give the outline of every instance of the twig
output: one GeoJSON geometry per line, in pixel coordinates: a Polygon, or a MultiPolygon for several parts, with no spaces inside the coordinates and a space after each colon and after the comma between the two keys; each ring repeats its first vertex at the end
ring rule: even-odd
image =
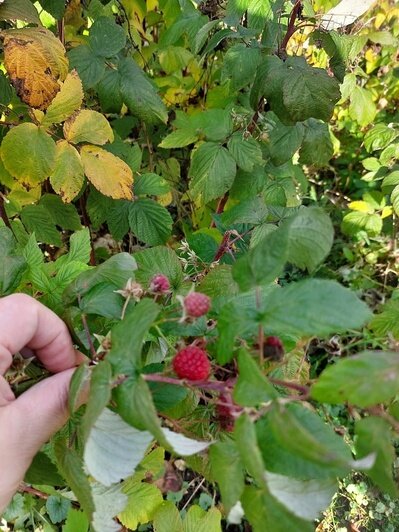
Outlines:
{"type": "Polygon", "coordinates": [[[86,197],[87,191],[85,191],[85,192],[80,198],[79,202],[83,219],[84,225],[89,229],[90,239],[91,250],[90,257],[90,265],[92,266],[96,266],[95,253],[92,237],[90,227],[91,229],[91,226],[87,211],[86,204],[86,197]]]}
{"type": "Polygon", "coordinates": [[[225,392],[228,387],[226,382],[218,381],[190,381],[182,379],[177,379],[159,374],[142,374],[143,379],[150,382],[157,382],[182,386],[190,387],[199,388],[217,391],[222,393],[225,392]]]}
{"type": "Polygon", "coordinates": [[[6,226],[12,230],[11,224],[9,220],[8,216],[5,209],[5,197],[1,192],[0,194],[0,216],[6,226]]]}
{"type": "Polygon", "coordinates": [[[291,13],[286,33],[278,49],[277,55],[281,58],[286,58],[286,49],[289,41],[292,36],[295,32],[297,28],[295,25],[295,22],[302,9],[302,0],[297,0],[291,12],[291,13]]]}
{"type": "Polygon", "coordinates": [[[269,381],[273,384],[277,386],[285,387],[291,389],[301,392],[303,395],[300,399],[306,398],[304,397],[308,398],[310,394],[310,390],[308,386],[302,385],[295,383],[278,379],[273,378],[269,378],[269,381]]]}
{"type": "Polygon", "coordinates": [[[22,481],[18,488],[18,492],[27,493],[34,495],[42,499],[47,500],[50,496],[44,492],[30,486],[23,482],[22,481]]]}
{"type": "MultiPolygon", "coordinates": [[[[222,198],[219,201],[216,208],[215,214],[222,214],[229,197],[229,193],[227,191],[222,198]]],[[[211,224],[211,228],[217,227],[216,226],[216,224],[214,220],[213,220],[211,224]]]]}

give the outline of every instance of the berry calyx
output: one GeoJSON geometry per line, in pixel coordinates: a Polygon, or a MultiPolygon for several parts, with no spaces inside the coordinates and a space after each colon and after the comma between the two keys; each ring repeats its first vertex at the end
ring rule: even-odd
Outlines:
{"type": "Polygon", "coordinates": [[[191,292],[184,298],[183,303],[185,311],[187,316],[196,318],[204,315],[208,312],[210,308],[211,302],[210,298],[206,295],[199,292],[191,292]]]}
{"type": "Polygon", "coordinates": [[[194,381],[205,380],[209,377],[211,366],[206,352],[198,347],[193,345],[184,348],[177,353],[172,361],[173,369],[179,378],[194,381]]]}
{"type": "Polygon", "coordinates": [[[152,293],[162,294],[167,293],[170,289],[170,282],[168,278],[164,275],[162,274],[156,274],[152,279],[150,283],[150,287],[149,288],[152,293]]]}

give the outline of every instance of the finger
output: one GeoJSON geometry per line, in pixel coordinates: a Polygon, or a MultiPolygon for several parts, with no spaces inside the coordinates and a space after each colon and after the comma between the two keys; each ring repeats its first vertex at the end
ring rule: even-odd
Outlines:
{"type": "Polygon", "coordinates": [[[15,399],[15,397],[7,381],[0,374],[0,407],[4,406],[8,404],[15,399]]]}
{"type": "Polygon", "coordinates": [[[75,351],[67,328],[63,321],[49,309],[34,299],[24,294],[14,294],[0,299],[0,372],[4,372],[11,364],[13,354],[26,346],[35,351],[36,355],[50,372],[58,372],[73,367],[81,361],[81,357],[75,351]]]}

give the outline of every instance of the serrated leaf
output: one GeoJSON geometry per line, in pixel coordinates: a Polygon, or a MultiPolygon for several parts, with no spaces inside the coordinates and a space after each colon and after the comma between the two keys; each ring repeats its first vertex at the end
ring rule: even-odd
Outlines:
{"type": "Polygon", "coordinates": [[[230,138],[227,145],[229,151],[235,160],[238,166],[243,170],[247,172],[251,172],[255,165],[263,164],[262,152],[259,144],[253,137],[244,138],[241,132],[235,132],[230,138]]]}
{"type": "Polygon", "coordinates": [[[320,513],[328,507],[338,487],[337,479],[313,480],[300,480],[277,474],[265,470],[266,482],[272,496],[276,498],[288,511],[301,518],[312,521],[318,518],[320,513]]]}
{"type": "MultiPolygon", "coordinates": [[[[374,331],[375,334],[382,336],[388,335],[392,335],[395,339],[399,339],[399,300],[395,297],[393,297],[385,303],[382,308],[382,312],[374,315],[372,320],[370,324],[370,328],[374,331]]],[[[394,291],[393,295],[397,293],[394,291]]]]}
{"type": "Polygon", "coordinates": [[[62,241],[59,233],[55,226],[54,221],[49,212],[43,205],[29,205],[24,207],[20,214],[22,222],[29,232],[33,233],[34,232],[38,241],[55,245],[61,248],[62,241]]]}
{"type": "Polygon", "coordinates": [[[29,0],[3,0],[0,6],[0,20],[21,20],[39,25],[41,24],[38,13],[36,9],[29,0]]]}
{"type": "Polygon", "coordinates": [[[41,0],[40,3],[44,10],[51,14],[54,18],[58,20],[62,19],[63,16],[66,8],[64,0],[41,0]]]}
{"type": "Polygon", "coordinates": [[[152,520],[156,510],[160,507],[163,502],[163,497],[161,492],[155,485],[147,483],[137,483],[127,492],[128,496],[128,501],[125,510],[118,515],[118,518],[123,525],[131,530],[136,530],[140,523],[146,523],[152,520]]]}
{"type": "Polygon", "coordinates": [[[333,243],[334,231],[332,223],[329,217],[322,209],[315,207],[309,207],[307,208],[302,208],[291,218],[285,223],[288,230],[288,261],[303,269],[307,268],[310,273],[324,260],[330,251],[333,243]]]}
{"type": "Polygon", "coordinates": [[[84,451],[84,459],[86,467],[91,475],[105,486],[109,486],[131,475],[145,455],[147,449],[153,438],[150,432],[138,430],[129,425],[115,413],[105,408],[92,426],[84,451]]]}
{"type": "Polygon", "coordinates": [[[145,286],[149,285],[151,280],[155,275],[160,273],[168,277],[172,288],[176,290],[179,288],[183,280],[183,273],[181,263],[176,254],[172,249],[163,246],[159,246],[140,251],[134,254],[134,258],[136,259],[138,265],[138,269],[136,273],[136,279],[145,286]]]}
{"type": "Polygon", "coordinates": [[[119,72],[121,77],[120,88],[123,100],[133,114],[145,121],[151,123],[155,123],[159,121],[166,123],[167,119],[167,110],[161,99],[153,86],[144,73],[134,61],[130,58],[126,58],[119,63],[119,72]]]}
{"type": "Polygon", "coordinates": [[[75,69],[73,71],[68,74],[59,91],[47,109],[46,113],[41,123],[42,127],[47,127],[53,124],[62,122],[68,118],[81,107],[84,95],[83,92],[82,83],[75,69]]]}
{"type": "Polygon", "coordinates": [[[22,184],[35,185],[45,180],[53,171],[55,166],[56,146],[52,138],[42,129],[31,123],[23,123],[11,129],[4,138],[1,147],[1,154],[4,165],[8,172],[19,180],[22,184]]]}
{"type": "Polygon", "coordinates": [[[114,56],[126,45],[126,35],[124,29],[119,25],[112,18],[103,16],[96,19],[93,25],[91,26],[90,31],[89,43],[94,53],[100,56],[109,58],[114,56]]]}
{"type": "MultiPolygon", "coordinates": [[[[92,369],[90,383],[89,394],[85,412],[82,421],[82,431],[83,437],[86,442],[92,437],[92,445],[96,445],[95,441],[93,442],[93,431],[99,418],[103,415],[104,410],[111,398],[112,382],[112,369],[108,360],[103,360],[92,369]]],[[[93,475],[98,480],[101,482],[101,479],[93,475]]],[[[87,450],[87,444],[85,448],[87,450]]]]}
{"type": "Polygon", "coordinates": [[[104,195],[117,199],[132,199],[133,174],[129,166],[119,158],[99,147],[92,145],[84,145],[81,149],[81,157],[85,173],[89,181],[104,195]]]}
{"type": "Polygon", "coordinates": [[[261,59],[260,48],[252,48],[248,47],[244,44],[240,43],[229,48],[224,57],[222,72],[222,79],[230,79],[230,87],[232,91],[236,91],[240,90],[249,84],[253,79],[255,75],[257,67],[261,59]]]}
{"type": "Polygon", "coordinates": [[[162,195],[167,193],[170,191],[170,187],[168,183],[165,179],[158,175],[153,173],[144,173],[146,174],[136,175],[134,190],[136,195],[162,195]]]}
{"type": "Polygon", "coordinates": [[[268,233],[254,248],[253,248],[245,255],[236,261],[233,267],[233,278],[239,285],[242,291],[246,291],[253,287],[267,284],[273,281],[281,272],[285,263],[288,258],[288,233],[284,228],[268,233]]]}
{"type": "Polygon", "coordinates": [[[167,209],[151,199],[139,199],[130,204],[128,217],[130,227],[132,231],[138,239],[150,245],[156,245],[163,244],[167,241],[171,234],[173,220],[167,209]]]}
{"type": "Polygon", "coordinates": [[[221,512],[215,507],[213,507],[206,512],[199,505],[191,505],[184,519],[183,524],[184,532],[222,532],[221,523],[221,512]]]}
{"type": "Polygon", "coordinates": [[[351,93],[350,97],[349,114],[352,119],[357,121],[360,126],[367,126],[373,121],[377,113],[377,108],[373,100],[372,93],[368,90],[362,87],[356,85],[351,93]]]}
{"type": "Polygon", "coordinates": [[[300,149],[300,158],[299,160],[301,164],[307,164],[317,166],[326,166],[333,155],[333,146],[329,132],[328,125],[316,119],[311,118],[304,122],[304,135],[300,149]]]}
{"type": "Polygon", "coordinates": [[[364,144],[366,149],[369,153],[373,151],[381,150],[385,148],[399,136],[399,131],[390,126],[383,123],[378,123],[367,132],[364,138],[364,144]]]}
{"type": "Polygon", "coordinates": [[[264,309],[263,316],[263,324],[277,333],[292,334],[298,334],[302,336],[322,336],[361,327],[370,319],[371,313],[366,304],[361,301],[354,293],[334,281],[318,279],[309,279],[291,284],[281,289],[276,287],[263,300],[264,309]]]}
{"type": "Polygon", "coordinates": [[[355,235],[361,231],[364,231],[371,236],[376,236],[380,234],[382,229],[383,223],[381,216],[377,213],[372,214],[359,211],[350,212],[344,216],[341,226],[341,230],[346,234],[351,236],[355,235]]]}
{"type": "Polygon", "coordinates": [[[168,149],[175,148],[181,148],[190,145],[198,140],[198,134],[191,129],[177,129],[171,133],[166,136],[159,145],[160,148],[168,149]]]}
{"type": "Polygon", "coordinates": [[[70,62],[70,67],[76,69],[85,89],[93,88],[103,77],[105,72],[105,67],[106,67],[104,59],[95,55],[94,51],[88,45],[81,45],[71,49],[68,53],[68,57],[70,62]]]}
{"type": "Polygon", "coordinates": [[[84,512],[71,508],[70,508],[67,515],[65,523],[62,528],[62,532],[88,532],[89,522],[84,512]]]}
{"type": "Polygon", "coordinates": [[[356,448],[356,455],[358,459],[368,456],[373,453],[376,453],[376,458],[373,467],[365,472],[384,492],[389,494],[393,498],[397,497],[398,492],[398,488],[392,474],[393,463],[395,459],[395,450],[393,446],[392,439],[391,428],[387,421],[381,418],[372,416],[360,419],[355,422],[356,448]]]}
{"type": "Polygon", "coordinates": [[[23,256],[18,256],[16,253],[16,242],[12,232],[8,227],[0,227],[0,254],[2,258],[0,265],[0,295],[6,295],[15,290],[20,282],[23,274],[27,267],[27,264],[23,256]]]}
{"type": "Polygon", "coordinates": [[[214,477],[218,484],[221,493],[223,504],[227,512],[239,501],[244,487],[244,470],[242,461],[236,445],[234,441],[226,439],[226,440],[218,442],[211,447],[209,453],[209,458],[211,467],[214,477]]]}
{"type": "Polygon", "coordinates": [[[311,388],[311,396],[319,401],[333,404],[347,402],[362,407],[366,407],[379,404],[391,399],[399,392],[399,358],[397,353],[393,353],[378,351],[370,351],[358,354],[345,359],[341,359],[338,363],[328,367],[324,370],[319,379],[311,388]]]}
{"type": "Polygon", "coordinates": [[[236,165],[234,159],[227,149],[213,142],[207,142],[198,147],[193,153],[189,174],[191,178],[190,186],[190,190],[195,198],[201,197],[203,202],[207,203],[212,200],[223,195],[233,184],[236,173],[236,165]]]}
{"type": "Polygon", "coordinates": [[[8,79],[5,75],[3,71],[1,71],[0,74],[0,103],[4,105],[4,106],[8,106],[12,99],[14,91],[8,79]]]}
{"type": "Polygon", "coordinates": [[[238,363],[239,375],[234,390],[234,400],[239,404],[243,406],[258,406],[259,404],[268,402],[278,395],[275,389],[262,373],[258,366],[246,350],[240,349],[238,356],[238,363]]]}
{"type": "Polygon", "coordinates": [[[156,510],[153,516],[153,526],[155,532],[171,532],[173,529],[173,532],[184,532],[183,525],[179,512],[177,508],[173,502],[165,500],[156,510]]]}
{"type": "Polygon", "coordinates": [[[30,27],[16,30],[8,30],[3,33],[4,42],[5,66],[18,95],[24,103],[34,108],[44,110],[48,107],[60,89],[58,80],[63,81],[68,73],[68,62],[65,55],[65,50],[60,40],[50,31],[43,27],[37,28],[30,27]]]}
{"type": "Polygon", "coordinates": [[[189,456],[194,455],[203,451],[209,447],[212,442],[208,441],[200,441],[192,439],[187,437],[182,434],[173,432],[167,428],[161,428],[166,440],[175,453],[182,456],[189,456]]]}
{"type": "Polygon", "coordinates": [[[105,487],[98,483],[92,483],[91,487],[95,508],[93,515],[92,527],[94,532],[120,532],[120,525],[113,518],[125,508],[127,503],[128,498],[121,490],[121,485],[119,484],[109,487],[105,487]]]}
{"type": "Polygon", "coordinates": [[[102,111],[108,113],[119,113],[123,104],[122,97],[120,91],[120,77],[118,71],[110,68],[107,68],[105,73],[97,85],[97,89],[102,111]]]}
{"type": "Polygon", "coordinates": [[[62,497],[50,495],[46,502],[46,509],[52,523],[56,524],[62,522],[66,517],[71,506],[71,501],[62,497]]]}
{"type": "Polygon", "coordinates": [[[40,205],[45,207],[49,213],[55,225],[67,230],[78,230],[82,228],[80,218],[75,206],[72,204],[65,204],[62,202],[60,197],[54,194],[44,194],[41,198],[39,204],[40,205]]]}
{"type": "Polygon", "coordinates": [[[84,169],[80,155],[76,148],[64,140],[59,140],[56,145],[55,158],[55,164],[50,176],[50,182],[55,191],[65,203],[71,202],[81,190],[84,182],[84,169]]]}
{"type": "Polygon", "coordinates": [[[63,486],[65,482],[59,473],[55,465],[44,452],[38,452],[35,456],[29,468],[25,474],[24,481],[31,484],[38,484],[54,486],[63,486]]]}
{"type": "Polygon", "coordinates": [[[101,145],[114,140],[114,135],[111,127],[104,115],[95,111],[84,109],[75,114],[65,122],[63,129],[65,139],[69,142],[76,144],[83,142],[89,142],[97,145],[101,145]]]}

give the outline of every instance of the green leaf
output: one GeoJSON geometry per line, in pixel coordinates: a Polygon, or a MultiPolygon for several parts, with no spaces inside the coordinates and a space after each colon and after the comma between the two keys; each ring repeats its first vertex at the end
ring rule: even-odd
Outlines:
{"type": "Polygon", "coordinates": [[[58,20],[62,19],[65,11],[65,1],[63,0],[40,0],[40,3],[44,10],[51,14],[54,18],[58,20]]]}
{"type": "Polygon", "coordinates": [[[120,77],[118,71],[107,67],[105,74],[96,86],[102,111],[106,113],[119,113],[123,104],[123,100],[120,91],[120,77]]]}
{"type": "Polygon", "coordinates": [[[241,456],[242,462],[245,468],[259,486],[266,489],[266,483],[264,475],[264,464],[256,437],[255,425],[251,420],[247,414],[241,414],[235,423],[234,432],[236,445],[241,456]]]}
{"type": "Polygon", "coordinates": [[[360,86],[356,85],[351,93],[350,97],[349,114],[352,119],[357,121],[360,126],[367,126],[373,121],[377,113],[377,108],[373,100],[372,93],[368,90],[360,86]]]}
{"type": "Polygon", "coordinates": [[[392,498],[396,498],[398,493],[398,488],[392,474],[394,461],[396,456],[392,440],[391,428],[387,421],[381,418],[372,416],[360,419],[355,422],[356,450],[356,455],[358,459],[368,456],[373,453],[376,453],[376,459],[372,468],[365,472],[383,492],[387,493],[392,498]]]}
{"type": "Polygon", "coordinates": [[[384,149],[393,141],[399,136],[399,131],[383,123],[379,123],[370,129],[366,134],[364,138],[364,144],[367,151],[370,152],[384,149]]]}
{"type": "Polygon", "coordinates": [[[256,197],[241,202],[224,212],[221,217],[223,224],[228,225],[239,223],[260,224],[264,222],[268,213],[267,208],[262,198],[256,197]]]}
{"type": "Polygon", "coordinates": [[[137,280],[146,286],[149,286],[151,280],[155,275],[160,273],[168,277],[172,288],[176,290],[179,288],[183,280],[183,275],[182,266],[176,254],[172,249],[161,246],[160,246],[140,251],[134,254],[138,267],[136,274],[137,280]]]}
{"type": "Polygon", "coordinates": [[[165,500],[157,509],[153,517],[153,526],[155,532],[184,532],[183,525],[179,512],[177,508],[173,502],[165,500]]]}
{"type": "Polygon", "coordinates": [[[392,335],[395,339],[399,339],[399,300],[397,297],[397,292],[394,291],[390,300],[385,303],[382,308],[382,312],[374,315],[369,327],[373,330],[375,334],[381,336],[392,335]]]}
{"type": "Polygon", "coordinates": [[[242,132],[235,132],[230,138],[227,145],[229,151],[240,168],[245,171],[252,172],[254,166],[263,163],[262,152],[259,144],[253,137],[244,138],[242,132]]]}
{"type": "Polygon", "coordinates": [[[316,119],[310,118],[304,122],[304,136],[300,150],[300,157],[299,161],[301,164],[305,164],[317,166],[326,166],[333,155],[333,146],[329,130],[328,125],[316,119]]]}
{"type": "Polygon", "coordinates": [[[221,297],[224,301],[226,294],[235,295],[238,293],[238,286],[233,279],[231,266],[227,265],[219,265],[210,270],[197,286],[199,291],[207,295],[212,298],[212,308],[215,308],[215,298],[221,297]]]}
{"type": "Polygon", "coordinates": [[[134,191],[136,196],[145,195],[162,195],[167,193],[170,191],[170,187],[168,183],[165,179],[158,175],[153,173],[146,173],[139,175],[135,176],[134,191]]]}
{"type": "Polygon", "coordinates": [[[163,497],[161,492],[155,485],[147,483],[136,483],[126,492],[128,495],[128,501],[125,510],[118,515],[118,518],[123,525],[130,530],[137,530],[138,525],[141,523],[146,523],[152,520],[155,513],[162,504],[163,502],[163,497]]]}
{"type": "Polygon", "coordinates": [[[146,431],[137,430],[129,425],[115,413],[106,408],[101,413],[91,428],[84,452],[84,461],[89,474],[104,485],[109,486],[131,475],[144,457],[147,449],[153,438],[152,434],[146,431]]]}
{"type": "Polygon", "coordinates": [[[199,146],[193,153],[189,174],[191,178],[190,186],[190,190],[195,198],[201,197],[203,202],[207,203],[213,199],[220,197],[232,187],[236,173],[236,165],[234,159],[227,149],[213,142],[206,142],[199,146]]]}
{"type": "Polygon", "coordinates": [[[266,481],[271,494],[290,512],[300,518],[313,521],[319,517],[321,512],[325,510],[329,505],[338,488],[338,483],[336,479],[312,480],[300,480],[277,474],[265,471],[266,481]]]}
{"type": "Polygon", "coordinates": [[[68,74],[59,91],[51,102],[41,123],[42,126],[47,128],[53,124],[62,122],[68,118],[81,107],[83,101],[84,95],[81,81],[76,71],[73,71],[68,74]]]}
{"type": "Polygon", "coordinates": [[[291,160],[294,155],[298,150],[301,144],[304,134],[304,128],[303,124],[297,124],[293,126],[284,124],[277,119],[274,121],[274,126],[269,133],[267,146],[271,160],[274,165],[279,166],[291,160]]]}
{"type": "Polygon", "coordinates": [[[72,376],[70,383],[69,389],[68,404],[70,415],[71,415],[79,408],[81,401],[81,394],[88,384],[90,380],[91,376],[91,372],[87,364],[81,364],[75,371],[72,376]]]}
{"type": "Polygon", "coordinates": [[[56,524],[62,522],[66,517],[71,506],[71,501],[63,497],[50,495],[46,502],[46,509],[52,523],[56,524]]]}
{"type": "Polygon", "coordinates": [[[4,105],[4,106],[8,106],[12,99],[13,95],[14,94],[13,89],[8,79],[5,75],[3,71],[1,71],[0,74],[0,103],[4,105]]]}
{"type": "Polygon", "coordinates": [[[128,217],[130,227],[132,231],[138,239],[150,245],[155,245],[163,244],[167,241],[171,234],[173,220],[167,209],[158,203],[151,199],[139,199],[130,204],[128,217]]]}
{"type": "Polygon", "coordinates": [[[0,20],[7,20],[11,21],[20,20],[40,25],[40,21],[38,13],[36,9],[29,0],[4,0],[0,6],[0,20]]]}
{"type": "Polygon", "coordinates": [[[262,303],[262,308],[264,308],[262,321],[269,329],[279,333],[307,336],[322,336],[352,329],[357,329],[364,325],[371,317],[371,313],[366,304],[361,301],[354,293],[331,280],[313,279],[307,279],[287,286],[283,288],[275,288],[265,297],[262,303]]]}
{"type": "Polygon", "coordinates": [[[90,47],[86,45],[81,45],[71,49],[68,53],[68,57],[70,65],[70,68],[75,68],[77,71],[85,89],[93,88],[103,77],[105,72],[105,62],[103,58],[98,57],[90,47]]]}
{"type": "Polygon", "coordinates": [[[184,519],[183,524],[184,532],[222,532],[221,523],[221,515],[219,510],[214,507],[206,512],[199,505],[192,505],[189,509],[184,519]]]}
{"type": "Polygon", "coordinates": [[[28,232],[32,233],[34,232],[38,241],[41,242],[54,245],[61,247],[62,241],[59,233],[55,226],[54,221],[50,213],[44,205],[28,205],[20,212],[21,219],[28,232]]]}
{"type": "Polygon", "coordinates": [[[222,69],[222,79],[230,79],[230,87],[231,91],[238,91],[245,87],[253,81],[257,67],[261,60],[260,48],[251,48],[242,43],[239,43],[229,48],[224,57],[222,69]]]}
{"type": "Polygon", "coordinates": [[[339,475],[344,475],[349,472],[353,464],[350,448],[341,437],[336,434],[331,426],[327,425],[317,413],[298,404],[283,405],[275,404],[257,424],[258,441],[267,470],[276,473],[299,479],[334,478],[339,475]]]}
{"type": "Polygon", "coordinates": [[[380,215],[376,213],[372,213],[357,211],[353,211],[346,214],[343,219],[341,226],[341,230],[346,234],[350,236],[354,236],[361,231],[365,231],[369,236],[378,236],[381,232],[383,224],[383,221],[380,215]]]}
{"type": "MultiPolygon", "coordinates": [[[[70,245],[68,254],[65,258],[65,262],[79,261],[85,264],[89,263],[91,251],[90,234],[89,228],[87,227],[83,229],[72,234],[70,238],[70,245]]],[[[58,260],[56,264],[59,264],[58,260]]]]}
{"type": "Polygon", "coordinates": [[[71,230],[75,231],[82,228],[80,218],[75,206],[71,204],[67,204],[63,203],[60,197],[54,194],[44,194],[40,200],[39,205],[44,206],[49,213],[55,225],[60,227],[65,230],[71,230]]]}
{"type": "Polygon", "coordinates": [[[0,293],[2,296],[13,292],[18,286],[27,267],[27,263],[23,256],[17,255],[15,251],[16,243],[12,231],[6,227],[0,227],[0,254],[1,258],[0,267],[0,293]]]}
{"type": "Polygon", "coordinates": [[[330,77],[324,69],[310,67],[302,57],[289,57],[285,63],[287,71],[282,90],[284,104],[288,109],[291,119],[295,121],[302,121],[312,117],[327,121],[331,118],[335,105],[340,98],[339,84],[335,78],[330,77]]]}
{"type": "Polygon", "coordinates": [[[62,528],[62,532],[88,532],[89,522],[84,512],[70,508],[67,515],[65,523],[62,528]]]}
{"type": "Polygon", "coordinates": [[[262,373],[257,364],[246,350],[240,349],[238,356],[238,378],[234,390],[234,400],[239,404],[243,406],[257,406],[262,403],[267,403],[278,395],[276,391],[272,385],[262,373]]]}
{"type": "Polygon", "coordinates": [[[228,110],[222,109],[209,109],[190,117],[189,122],[198,134],[210,141],[223,141],[232,133],[233,127],[231,116],[231,114],[228,110]]]}
{"type": "Polygon", "coordinates": [[[160,148],[168,149],[177,148],[181,148],[189,145],[196,142],[198,139],[198,134],[191,129],[186,129],[182,128],[174,131],[166,136],[159,145],[160,148]]]}
{"type": "Polygon", "coordinates": [[[221,493],[224,508],[226,509],[226,514],[239,501],[245,485],[244,472],[243,464],[235,442],[226,438],[224,441],[220,441],[210,447],[209,457],[212,474],[217,483],[221,493]]]}
{"type": "Polygon", "coordinates": [[[98,316],[102,316],[106,318],[120,319],[123,306],[123,300],[120,295],[115,292],[115,287],[106,282],[98,284],[89,291],[80,301],[79,307],[82,312],[86,314],[93,314],[98,316]]]}
{"type": "Polygon", "coordinates": [[[258,489],[253,486],[246,486],[241,500],[246,516],[252,527],[253,532],[264,532],[268,530],[275,532],[285,532],[292,530],[303,532],[311,532],[315,529],[312,524],[304,520],[299,518],[287,511],[285,507],[263,490],[258,489]]]}
{"type": "Polygon", "coordinates": [[[309,272],[313,272],[322,261],[326,258],[332,247],[334,235],[334,231],[332,223],[328,215],[321,208],[315,207],[303,207],[291,218],[287,220],[286,225],[288,229],[288,261],[294,264],[301,269],[308,269],[309,272]]]}
{"type": "MultiPolygon", "coordinates": [[[[91,444],[96,445],[95,436],[92,431],[96,425],[96,423],[102,414],[111,397],[112,383],[112,369],[108,360],[103,360],[94,367],[91,374],[89,393],[85,412],[82,421],[82,430],[84,438],[86,441],[91,437],[91,444]]],[[[97,480],[102,481],[97,476],[97,480]]],[[[86,450],[88,444],[86,442],[86,450]]]]}
{"type": "Polygon", "coordinates": [[[25,474],[24,481],[30,484],[37,484],[55,486],[64,486],[65,482],[58,472],[57,468],[47,455],[42,452],[38,452],[35,456],[29,468],[25,474]]]}
{"type": "Polygon", "coordinates": [[[159,312],[159,308],[153,300],[147,299],[143,299],[127,314],[125,318],[112,329],[112,348],[107,357],[114,369],[114,373],[131,374],[142,367],[141,354],[144,339],[149,329],[159,312]]]}
{"type": "Polygon", "coordinates": [[[123,100],[132,113],[146,122],[153,123],[160,121],[166,123],[168,117],[166,108],[151,82],[147,78],[141,68],[130,58],[126,58],[119,62],[119,72],[121,77],[120,88],[123,100]]]}
{"type": "Polygon", "coordinates": [[[109,17],[104,17],[97,18],[90,29],[89,44],[95,54],[107,58],[115,56],[126,44],[126,35],[124,30],[120,25],[116,24],[115,20],[109,17]]]}
{"type": "Polygon", "coordinates": [[[377,351],[368,351],[340,360],[335,364],[328,367],[324,370],[319,379],[311,388],[312,397],[322,402],[331,403],[339,403],[348,402],[360,407],[366,407],[389,401],[399,392],[399,357],[397,353],[377,351]]]}
{"type": "Polygon", "coordinates": [[[91,519],[95,508],[92,496],[89,482],[86,475],[83,470],[83,462],[75,451],[65,445],[63,441],[60,438],[55,444],[54,449],[58,467],[70,487],[74,493],[87,516],[91,519]]]}
{"type": "Polygon", "coordinates": [[[5,167],[11,175],[20,180],[23,184],[33,186],[45,180],[52,172],[55,166],[56,148],[54,140],[42,129],[31,123],[24,123],[10,129],[4,138],[1,147],[1,156],[5,167]]]}
{"type": "Polygon", "coordinates": [[[278,229],[270,233],[245,255],[234,263],[233,270],[233,278],[239,285],[242,291],[246,291],[253,287],[267,284],[271,282],[281,273],[288,256],[288,232],[283,229],[278,229]]]}

